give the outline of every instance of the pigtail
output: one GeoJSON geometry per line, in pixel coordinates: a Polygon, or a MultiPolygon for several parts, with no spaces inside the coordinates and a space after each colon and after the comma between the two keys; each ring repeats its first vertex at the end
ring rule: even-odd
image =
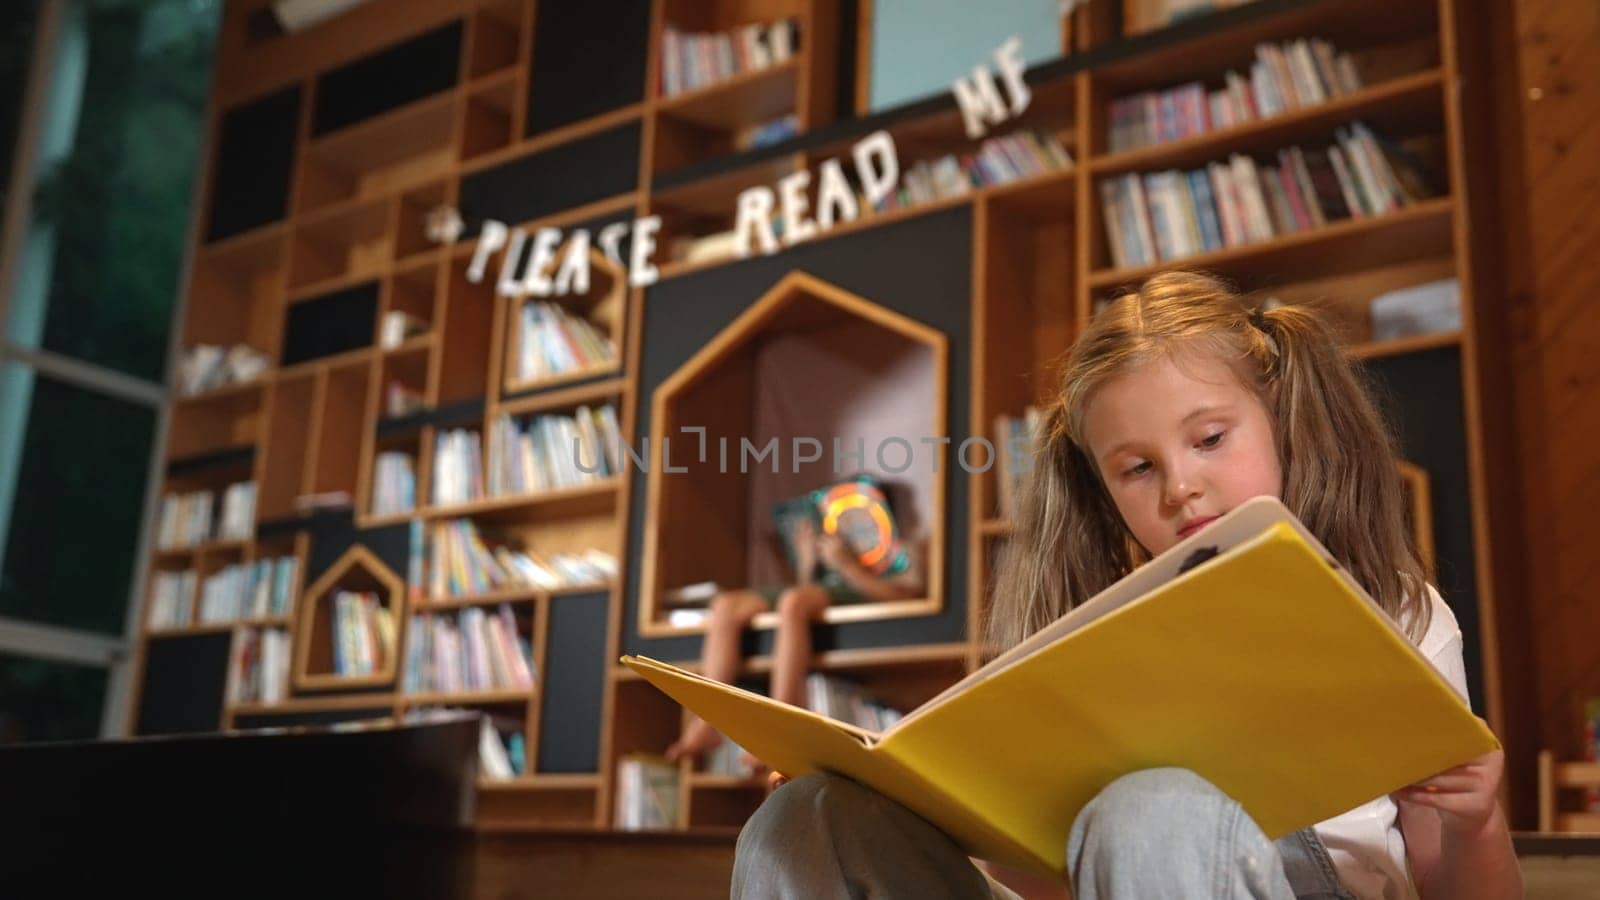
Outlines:
{"type": "Polygon", "coordinates": [[[1302,307],[1284,306],[1251,317],[1262,341],[1254,352],[1264,355],[1265,388],[1278,415],[1277,442],[1285,476],[1283,500],[1377,602],[1417,642],[1426,631],[1432,614],[1423,567],[1406,523],[1405,494],[1396,463],[1398,457],[1391,434],[1361,374],[1340,349],[1332,332],[1319,316],[1302,307]]]}

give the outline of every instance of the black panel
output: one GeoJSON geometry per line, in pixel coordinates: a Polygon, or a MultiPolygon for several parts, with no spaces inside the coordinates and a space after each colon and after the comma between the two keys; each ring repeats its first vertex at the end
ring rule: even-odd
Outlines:
{"type": "Polygon", "coordinates": [[[290,365],[369,346],[373,343],[379,293],[379,285],[374,281],[290,305],[287,313],[283,340],[282,365],[290,365]]]}
{"type": "Polygon", "coordinates": [[[307,521],[310,543],[304,584],[309,585],[318,579],[354,544],[362,544],[403,580],[408,571],[410,523],[402,523],[376,528],[361,530],[355,528],[352,515],[348,511],[341,514],[316,516],[307,521]]]}
{"type": "Polygon", "coordinates": [[[220,450],[202,454],[173,458],[167,462],[167,473],[169,477],[193,474],[204,471],[232,468],[249,468],[254,459],[255,453],[254,444],[220,450]]]}
{"type": "MultiPolygon", "coordinates": [[[[952,451],[967,437],[971,390],[971,233],[969,205],[839,237],[800,245],[773,256],[758,257],[658,283],[645,292],[638,396],[647,398],[690,357],[790,271],[801,270],[936,329],[947,335],[949,372],[947,419],[952,451]]],[[[967,475],[956,465],[945,469],[945,609],[937,616],[818,626],[813,633],[818,650],[951,642],[964,640],[967,573],[967,475]]],[[[700,648],[699,637],[643,639],[636,633],[640,565],[627,567],[624,651],[669,660],[696,658],[700,648]]],[[[648,478],[641,473],[632,478],[628,559],[641,559],[648,478]]],[[[636,436],[650,433],[651,403],[641,402],[637,409],[636,436]]],[[[749,651],[770,654],[773,631],[760,631],[749,651]]]]}
{"type": "Polygon", "coordinates": [[[0,746],[0,792],[13,825],[6,833],[6,897],[78,897],[120,894],[172,897],[234,896],[241,897],[325,896],[427,898],[464,896],[472,874],[469,836],[476,775],[478,716],[462,715],[426,724],[335,731],[331,729],[0,746]]]}
{"type": "Polygon", "coordinates": [[[231,633],[221,632],[160,638],[148,641],[136,734],[151,735],[214,732],[220,728],[220,715],[223,702],[231,633]]]}
{"type": "Polygon", "coordinates": [[[532,154],[464,177],[460,184],[460,211],[468,227],[464,239],[474,237],[486,218],[508,223],[518,223],[633,191],[637,188],[640,145],[640,123],[634,120],[616,128],[532,154]]]}
{"type": "Polygon", "coordinates": [[[461,20],[456,21],[326,73],[317,80],[312,132],[316,136],[356,123],[455,86],[458,77],[463,29],[461,20]]]}
{"type": "Polygon", "coordinates": [[[606,624],[608,604],[605,593],[553,597],[550,602],[545,683],[541,686],[542,696],[537,773],[589,773],[598,772],[600,720],[606,664],[606,624]]]}
{"type": "Polygon", "coordinates": [[[526,136],[532,136],[618,108],[639,102],[644,98],[650,7],[648,0],[586,0],[582,2],[540,3],[537,13],[530,77],[526,136]]]}
{"type": "Polygon", "coordinates": [[[1475,713],[1485,715],[1481,643],[1469,484],[1459,351],[1451,347],[1437,350],[1374,360],[1366,364],[1377,383],[1379,399],[1396,430],[1402,457],[1429,473],[1438,587],[1461,626],[1469,691],[1475,713]]]}
{"type": "Polygon", "coordinates": [[[300,107],[300,88],[295,86],[227,111],[222,116],[216,144],[207,241],[216,241],[284,218],[294,163],[300,107]]]}

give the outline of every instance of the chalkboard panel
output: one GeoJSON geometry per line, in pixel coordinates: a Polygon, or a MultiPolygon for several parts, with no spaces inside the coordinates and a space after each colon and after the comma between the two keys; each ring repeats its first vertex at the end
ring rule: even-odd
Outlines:
{"type": "Polygon", "coordinates": [[[650,15],[649,0],[588,0],[584,2],[541,3],[537,11],[526,121],[526,136],[532,136],[643,100],[650,15]]]}
{"type": "Polygon", "coordinates": [[[295,86],[228,110],[222,115],[217,140],[206,240],[216,241],[284,218],[294,163],[300,104],[300,88],[295,86]]]}
{"type": "Polygon", "coordinates": [[[166,637],[149,641],[147,645],[136,732],[141,735],[154,735],[211,732],[218,730],[224,695],[231,632],[166,637]]]}
{"type": "Polygon", "coordinates": [[[546,673],[541,708],[537,772],[544,773],[592,773],[598,771],[600,718],[606,661],[606,624],[608,604],[604,593],[555,597],[550,602],[546,673]]]}
{"type": "Polygon", "coordinates": [[[316,106],[313,112],[312,135],[318,136],[353,124],[450,88],[457,83],[463,28],[460,19],[451,23],[328,72],[318,79],[316,87],[316,106]]]}
{"type": "Polygon", "coordinates": [[[460,211],[468,227],[467,239],[474,237],[486,218],[514,224],[633,191],[637,188],[641,131],[639,122],[633,122],[464,176],[460,184],[460,211]]]}
{"type": "Polygon", "coordinates": [[[290,365],[368,346],[373,343],[379,291],[378,283],[371,282],[293,304],[287,312],[283,343],[282,365],[290,365]]]}

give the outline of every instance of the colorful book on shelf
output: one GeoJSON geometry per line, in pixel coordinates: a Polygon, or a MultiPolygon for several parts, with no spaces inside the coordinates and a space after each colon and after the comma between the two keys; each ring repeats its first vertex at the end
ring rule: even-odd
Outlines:
{"type": "Polygon", "coordinates": [[[624,656],[624,663],[774,768],[792,777],[818,770],[838,771],[895,799],[944,830],[972,855],[1061,877],[1069,829],[1079,810],[1113,779],[1137,770],[1165,766],[1188,767],[1237,799],[1271,839],[1317,823],[1500,746],[1496,738],[1441,675],[1309,532],[1274,498],[1248,501],[973,673],[881,733],[856,728],[644,657],[624,656]]]}

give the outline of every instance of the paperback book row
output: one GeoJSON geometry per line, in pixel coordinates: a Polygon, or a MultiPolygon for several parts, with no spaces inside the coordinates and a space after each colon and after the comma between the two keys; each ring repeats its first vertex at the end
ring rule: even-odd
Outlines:
{"type": "Polygon", "coordinates": [[[502,603],[493,615],[477,607],[460,610],[457,614],[414,614],[411,620],[403,687],[407,693],[445,693],[529,689],[535,682],[531,644],[520,632],[509,604],[502,603]]]}
{"type": "Polygon", "coordinates": [[[1015,518],[1025,478],[1032,471],[1036,439],[1042,419],[1042,410],[1030,404],[1021,416],[1000,415],[995,418],[995,463],[998,516],[1009,519],[1015,518]]]}
{"type": "Polygon", "coordinates": [[[334,674],[344,677],[356,677],[374,674],[384,668],[396,644],[396,625],[394,614],[381,603],[376,592],[341,591],[334,592],[332,599],[332,643],[334,674]]]}
{"type": "MultiPolygon", "coordinates": [[[[657,755],[638,753],[619,758],[614,805],[614,826],[621,830],[671,829],[678,826],[680,767],[657,755]]],[[[878,701],[859,685],[849,680],[820,673],[813,673],[806,678],[807,708],[828,717],[874,731],[889,728],[902,717],[900,712],[878,701]]],[[[714,774],[749,777],[754,771],[742,761],[742,749],[733,741],[726,740],[704,758],[704,772],[714,774]]]]}
{"type": "Polygon", "coordinates": [[[1255,47],[1255,58],[1246,76],[1229,69],[1221,88],[1209,91],[1203,82],[1195,81],[1163,90],[1143,92],[1118,98],[1109,104],[1108,148],[1112,153],[1182,139],[1316,105],[1357,92],[1363,87],[1363,80],[1350,54],[1337,52],[1329,42],[1321,38],[1301,39],[1276,44],[1264,43],[1255,47]]]}
{"type": "Polygon", "coordinates": [[[1312,230],[1340,221],[1380,216],[1441,193],[1426,173],[1427,141],[1408,148],[1379,136],[1359,121],[1337,129],[1335,145],[1307,150],[1295,146],[1278,151],[1275,166],[1238,153],[1198,170],[1137,173],[1103,179],[1099,184],[1105,226],[1114,264],[1118,267],[1150,265],[1312,230]]]}
{"type": "Polygon", "coordinates": [[[375,455],[372,513],[380,516],[410,512],[416,507],[416,464],[413,455],[402,451],[382,451],[375,455]]]}
{"type": "Polygon", "coordinates": [[[292,555],[229,565],[206,578],[201,589],[196,570],[158,571],[153,578],[147,616],[148,627],[152,629],[185,627],[190,624],[195,608],[197,588],[200,589],[200,624],[212,624],[250,619],[285,617],[291,611],[298,575],[298,559],[292,555]]]}
{"type": "Polygon", "coordinates": [[[255,380],[270,367],[271,361],[268,355],[246,344],[235,344],[227,347],[202,343],[182,349],[175,374],[176,388],[180,396],[189,397],[235,384],[247,383],[255,380]]]}
{"type": "Polygon", "coordinates": [[[499,716],[484,715],[480,720],[479,753],[480,774],[488,780],[506,780],[528,774],[526,740],[520,722],[499,716]]]}
{"type": "Polygon", "coordinates": [[[181,549],[214,540],[246,540],[254,535],[256,488],[254,482],[237,482],[224,489],[219,511],[214,491],[208,489],[182,493],[171,493],[163,497],[158,528],[157,544],[160,549],[181,549]]]}
{"type": "Polygon", "coordinates": [[[614,579],[617,571],[616,558],[609,553],[593,548],[577,553],[552,553],[514,547],[502,540],[487,541],[471,519],[462,518],[435,522],[427,532],[426,545],[429,598],[451,598],[482,595],[496,590],[519,589],[557,590],[584,585],[602,585],[614,579]]]}
{"type": "Polygon", "coordinates": [[[530,301],[522,305],[519,321],[518,351],[514,366],[515,376],[518,381],[546,379],[611,363],[617,359],[615,343],[585,318],[571,313],[556,303],[545,301],[530,301]]]}
{"type": "Polygon", "coordinates": [[[238,633],[232,648],[229,670],[229,701],[234,704],[251,703],[278,703],[285,699],[291,648],[288,631],[280,628],[246,628],[238,633]]]}
{"type": "Polygon", "coordinates": [[[298,578],[299,559],[292,554],[260,559],[253,562],[232,564],[207,577],[202,592],[200,619],[202,623],[226,622],[235,620],[286,617],[290,614],[298,578]]]}
{"type": "Polygon", "coordinates": [[[660,87],[662,95],[669,96],[705,87],[745,73],[764,69],[785,62],[799,50],[799,22],[793,18],[763,24],[755,23],[715,32],[684,31],[670,24],[663,26],[660,87]]]}
{"type": "Polygon", "coordinates": [[[622,472],[622,439],[615,408],[609,403],[599,407],[578,406],[572,415],[540,414],[523,418],[502,414],[491,425],[489,492],[491,496],[504,496],[577,486],[603,480],[622,472]]]}
{"type": "Polygon", "coordinates": [[[897,189],[875,205],[876,212],[883,212],[912,207],[946,198],[964,195],[972,189],[1001,184],[1063,168],[1072,165],[1072,157],[1058,136],[1046,130],[1020,130],[984,140],[975,153],[948,154],[931,161],[920,159],[907,170],[897,189]]]}

